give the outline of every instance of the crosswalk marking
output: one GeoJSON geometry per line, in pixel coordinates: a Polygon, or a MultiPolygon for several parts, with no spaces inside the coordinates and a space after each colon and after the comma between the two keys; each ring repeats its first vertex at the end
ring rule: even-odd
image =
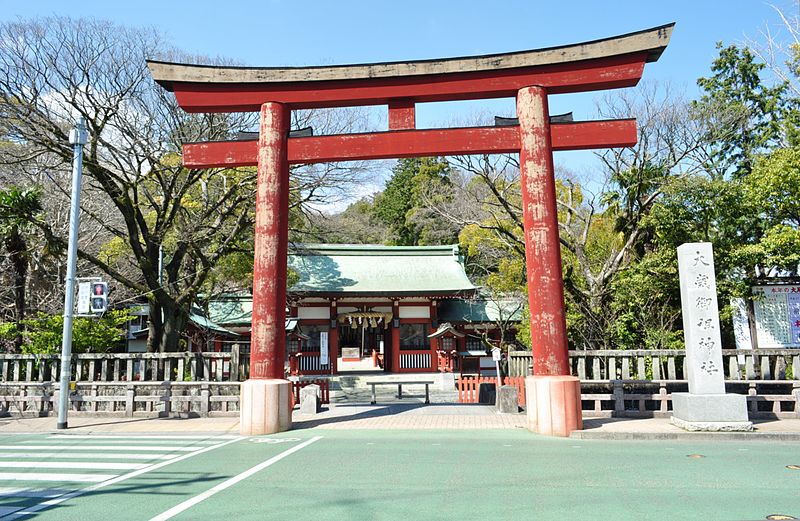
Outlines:
{"type": "Polygon", "coordinates": [[[114,435],[81,435],[59,434],[48,436],[48,439],[135,439],[150,440],[154,439],[159,440],[210,440],[212,441],[226,439],[235,439],[241,437],[237,435],[216,435],[212,437],[199,435],[114,435]]]}
{"type": "MultiPolygon", "coordinates": [[[[186,444],[199,445],[207,445],[219,443],[219,440],[181,440],[177,439],[159,440],[137,439],[112,439],[107,438],[98,440],[99,443],[108,444],[149,444],[156,443],[174,445],[186,444]]],[[[72,445],[68,442],[81,442],[85,440],[70,440],[66,438],[61,438],[56,440],[52,440],[48,439],[47,443],[52,443],[52,445],[58,447],[72,445]]],[[[42,440],[28,440],[19,442],[21,445],[30,444],[42,443],[42,440]]]]}
{"type": "Polygon", "coordinates": [[[58,489],[52,488],[38,489],[34,489],[18,487],[16,488],[0,487],[0,497],[5,497],[9,496],[13,497],[30,498],[55,498],[72,491],[72,489],[58,489]]]}
{"type": "Polygon", "coordinates": [[[44,438],[19,440],[10,445],[11,439],[5,438],[6,445],[0,445],[0,485],[6,485],[0,488],[0,520],[26,518],[34,513],[86,493],[108,486],[243,439],[241,436],[175,435],[133,436],[101,435],[74,435],[54,434],[44,438]]]}
{"type": "Polygon", "coordinates": [[[137,463],[105,462],[64,462],[50,461],[30,462],[0,461],[0,468],[48,468],[71,469],[117,470],[136,470],[148,466],[147,464],[137,463]]]}
{"type": "MultiPolygon", "coordinates": [[[[161,446],[125,446],[124,451],[142,451],[167,452],[172,451],[191,452],[200,449],[201,447],[162,446],[161,446]]],[[[65,445],[64,448],[74,451],[79,450],[94,450],[103,451],[120,450],[120,446],[116,445],[65,445]]],[[[0,445],[0,450],[46,450],[51,451],[56,448],[53,444],[47,445],[24,445],[16,444],[14,445],[0,445]]]]}
{"type": "MultiPolygon", "coordinates": [[[[190,452],[169,460],[156,463],[134,471],[114,477],[111,479],[94,484],[87,487],[70,491],[60,496],[50,499],[44,501],[35,505],[24,507],[20,510],[8,515],[7,519],[18,519],[28,517],[35,513],[65,502],[85,494],[94,492],[103,488],[108,487],[173,464],[223,447],[239,441],[245,438],[237,436],[231,439],[225,440],[216,445],[195,448],[190,452]]],[[[0,473],[0,481],[4,478],[0,473]]]]}
{"type": "Polygon", "coordinates": [[[94,453],[50,452],[32,452],[28,453],[2,452],[0,455],[0,460],[7,458],[33,458],[37,459],[50,458],[73,459],[119,459],[124,460],[128,459],[141,460],[169,460],[179,456],[176,454],[159,454],[137,453],[94,453]]]}
{"type": "Polygon", "coordinates": [[[119,476],[116,474],[85,474],[63,473],[4,473],[0,472],[0,480],[23,481],[57,481],[61,482],[65,481],[76,482],[97,483],[109,480],[119,476]]]}

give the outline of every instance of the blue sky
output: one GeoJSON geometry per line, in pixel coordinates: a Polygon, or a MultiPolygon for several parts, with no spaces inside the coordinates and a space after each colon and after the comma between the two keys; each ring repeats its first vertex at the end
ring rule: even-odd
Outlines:
{"type": "MultiPolygon", "coordinates": [[[[736,43],[759,38],[759,32],[768,24],[779,24],[771,3],[792,12],[798,9],[791,0],[774,0],[769,3],[759,0],[675,0],[663,1],[602,0],[518,1],[499,0],[446,2],[433,0],[371,1],[338,0],[334,1],[300,0],[221,1],[143,0],[128,2],[85,0],[78,2],[31,0],[24,2],[0,0],[0,21],[55,14],[108,19],[127,25],[154,26],[162,30],[175,46],[192,53],[231,58],[246,65],[261,66],[334,64],[433,58],[523,50],[579,42],[640,30],[673,21],[677,23],[671,43],[659,62],[646,66],[645,79],[668,81],[691,97],[697,95],[696,78],[707,74],[716,55],[715,42],[736,43]]],[[[481,111],[506,115],[514,109],[511,99],[451,104],[431,104],[418,107],[419,127],[445,126],[449,122],[481,111]]],[[[590,119],[593,115],[595,94],[551,97],[551,113],[574,111],[577,119],[590,119]]],[[[592,153],[570,152],[557,155],[557,163],[579,169],[592,168],[592,153]]]]}

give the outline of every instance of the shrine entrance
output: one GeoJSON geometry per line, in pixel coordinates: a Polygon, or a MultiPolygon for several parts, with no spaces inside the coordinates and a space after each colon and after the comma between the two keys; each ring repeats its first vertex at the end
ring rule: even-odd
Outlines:
{"type": "Polygon", "coordinates": [[[360,372],[384,372],[386,368],[386,355],[390,352],[392,314],[366,310],[343,313],[338,316],[338,341],[340,356],[337,362],[337,373],[360,372]]]}
{"type": "Polygon", "coordinates": [[[259,140],[184,144],[183,159],[186,168],[258,166],[250,378],[241,385],[241,434],[269,434],[291,428],[290,383],[284,379],[286,286],[288,234],[289,164],[396,158],[480,154],[519,153],[523,217],[534,376],[526,378],[529,429],[543,434],[565,436],[582,426],[579,379],[570,376],[552,151],[633,146],[637,139],[635,120],[550,122],[548,95],[636,86],[647,62],[657,61],[668,44],[674,23],[639,32],[574,45],[493,55],[419,61],[321,67],[274,68],[218,67],[148,61],[154,80],[174,93],[180,106],[188,112],[260,112],[259,140]],[[516,97],[517,120],[510,126],[416,130],[415,109],[417,103],[516,97]],[[289,135],[291,110],[361,105],[384,105],[388,106],[388,132],[297,137],[289,135]]]}

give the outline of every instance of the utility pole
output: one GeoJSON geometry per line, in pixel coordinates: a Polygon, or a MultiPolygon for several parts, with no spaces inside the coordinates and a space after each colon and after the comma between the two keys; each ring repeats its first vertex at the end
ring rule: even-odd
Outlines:
{"type": "Polygon", "coordinates": [[[85,123],[85,119],[81,117],[78,121],[77,126],[70,131],[69,141],[73,148],[72,184],[67,269],[65,293],[64,316],[62,339],[62,347],[57,429],[66,429],[68,425],[67,418],[70,390],[72,333],[76,271],[77,244],[78,236],[83,152],[83,148],[87,141],[87,133],[85,123]]]}

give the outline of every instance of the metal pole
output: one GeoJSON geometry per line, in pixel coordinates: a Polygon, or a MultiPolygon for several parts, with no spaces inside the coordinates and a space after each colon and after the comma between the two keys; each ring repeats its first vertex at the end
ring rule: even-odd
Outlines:
{"type": "Polygon", "coordinates": [[[67,429],[67,414],[70,392],[72,332],[75,285],[75,279],[77,248],[77,239],[79,226],[80,196],[82,169],[83,147],[87,141],[87,135],[84,118],[80,117],[76,127],[70,131],[69,141],[73,146],[73,163],[70,220],[64,312],[64,320],[62,338],[62,348],[57,429],[67,429]]]}

